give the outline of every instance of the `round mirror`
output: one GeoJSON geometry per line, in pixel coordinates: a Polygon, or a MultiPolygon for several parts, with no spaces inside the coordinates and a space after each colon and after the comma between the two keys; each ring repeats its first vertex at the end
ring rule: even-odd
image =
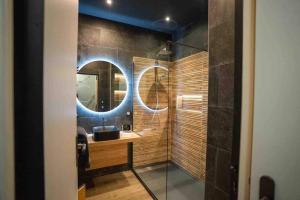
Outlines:
{"type": "Polygon", "coordinates": [[[138,80],[138,92],[139,98],[142,104],[147,108],[154,111],[158,111],[167,109],[168,105],[168,69],[164,67],[158,66],[153,66],[144,70],[140,75],[140,76],[138,80]]]}
{"type": "Polygon", "coordinates": [[[93,61],[81,67],[77,73],[77,97],[80,103],[85,107],[90,110],[97,112],[107,112],[112,110],[119,106],[124,100],[127,93],[127,80],[125,76],[119,67],[109,62],[105,61],[93,61]]]}

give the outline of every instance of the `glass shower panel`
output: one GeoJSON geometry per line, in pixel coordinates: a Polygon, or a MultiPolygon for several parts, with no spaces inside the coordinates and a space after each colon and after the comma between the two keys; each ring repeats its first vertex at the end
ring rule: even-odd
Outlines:
{"type": "Polygon", "coordinates": [[[174,42],[168,42],[168,48],[162,48],[159,55],[168,52],[167,59],[164,56],[165,61],[148,58],[134,57],[133,61],[134,65],[134,85],[133,128],[141,137],[140,141],[135,143],[133,147],[133,162],[134,172],[157,199],[162,200],[199,200],[204,199],[205,190],[206,162],[206,156],[208,92],[208,55],[207,51],[201,49],[190,45],[174,42]]]}
{"type": "Polygon", "coordinates": [[[165,200],[167,195],[166,184],[168,156],[169,118],[169,66],[171,62],[148,58],[134,57],[133,61],[134,65],[134,82],[135,86],[133,112],[133,130],[141,136],[141,141],[134,143],[133,150],[133,165],[135,173],[156,198],[160,200],[165,200]]]}
{"type": "Polygon", "coordinates": [[[170,72],[169,78],[170,80],[170,102],[169,106],[170,120],[170,135],[169,144],[171,147],[170,157],[167,172],[167,200],[200,200],[204,199],[205,189],[206,163],[207,118],[208,100],[208,52],[196,47],[192,47],[191,44],[184,44],[174,42],[173,48],[177,56],[173,59],[173,63],[169,70],[170,72]]]}

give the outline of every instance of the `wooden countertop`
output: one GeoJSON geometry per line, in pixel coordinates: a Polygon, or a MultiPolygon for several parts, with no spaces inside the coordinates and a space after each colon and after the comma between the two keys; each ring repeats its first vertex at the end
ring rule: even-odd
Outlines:
{"type": "Polygon", "coordinates": [[[117,144],[121,144],[125,143],[134,142],[140,139],[141,136],[140,136],[134,132],[120,132],[120,137],[119,139],[103,141],[95,141],[93,140],[91,135],[89,135],[88,140],[89,147],[97,146],[101,146],[117,144]]]}

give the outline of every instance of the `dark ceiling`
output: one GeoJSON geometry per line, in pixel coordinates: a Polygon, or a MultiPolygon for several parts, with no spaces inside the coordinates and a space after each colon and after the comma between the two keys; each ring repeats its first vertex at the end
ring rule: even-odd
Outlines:
{"type": "Polygon", "coordinates": [[[175,31],[195,23],[206,20],[207,22],[207,11],[208,9],[207,0],[111,0],[114,2],[110,7],[106,2],[106,0],[80,0],[80,4],[79,9],[80,13],[110,20],[124,23],[145,28],[168,33],[172,33],[175,31]],[[171,20],[169,23],[164,20],[166,16],[170,16],[171,20]]]}

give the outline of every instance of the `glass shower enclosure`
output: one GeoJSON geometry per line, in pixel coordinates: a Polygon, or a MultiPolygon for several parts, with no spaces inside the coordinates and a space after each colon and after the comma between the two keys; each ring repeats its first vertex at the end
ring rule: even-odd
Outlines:
{"type": "Polygon", "coordinates": [[[133,57],[134,71],[133,122],[133,130],[141,136],[141,140],[133,145],[133,171],[147,189],[154,199],[163,200],[199,200],[204,199],[205,185],[207,118],[208,84],[208,55],[207,51],[179,41],[174,42],[168,41],[153,56],[148,58],[138,57],[133,57]]]}

